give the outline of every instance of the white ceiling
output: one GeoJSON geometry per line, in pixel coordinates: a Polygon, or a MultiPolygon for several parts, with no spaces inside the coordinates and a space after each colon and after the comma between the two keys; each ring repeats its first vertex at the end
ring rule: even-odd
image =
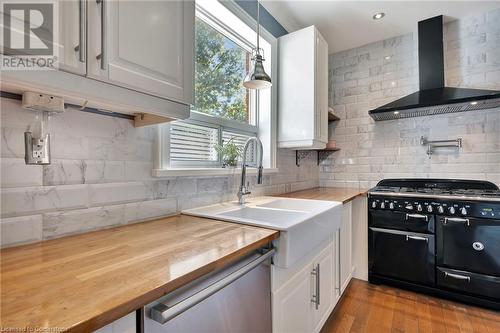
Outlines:
{"type": "Polygon", "coordinates": [[[364,1],[357,1],[351,0],[333,1],[261,0],[262,5],[290,32],[312,25],[316,25],[329,44],[329,52],[334,53],[417,30],[417,21],[439,15],[445,15],[447,20],[451,20],[491,10],[495,8],[500,8],[500,1],[364,1]],[[372,19],[373,14],[383,11],[386,15],[383,19],[376,21],[372,19]]]}

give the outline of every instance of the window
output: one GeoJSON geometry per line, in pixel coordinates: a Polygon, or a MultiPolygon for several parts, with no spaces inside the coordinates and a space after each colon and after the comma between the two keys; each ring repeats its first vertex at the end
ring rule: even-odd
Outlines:
{"type": "MultiPolygon", "coordinates": [[[[258,92],[245,89],[242,84],[243,80],[251,65],[252,49],[255,43],[255,28],[247,24],[224,5],[217,1],[202,1],[196,4],[195,35],[195,104],[192,109],[190,119],[172,122],[165,127],[163,136],[168,143],[165,147],[168,151],[162,169],[202,168],[221,168],[224,163],[215,146],[233,142],[241,149],[249,137],[259,136],[259,118],[270,120],[271,104],[270,92],[258,92]]],[[[271,58],[272,44],[261,36],[260,42],[267,58],[265,63],[266,71],[271,72],[271,58]]],[[[251,146],[246,157],[250,165],[255,160],[255,147],[251,146]]],[[[268,152],[270,143],[264,143],[268,152]]],[[[261,131],[268,133],[269,129],[261,131]]]]}

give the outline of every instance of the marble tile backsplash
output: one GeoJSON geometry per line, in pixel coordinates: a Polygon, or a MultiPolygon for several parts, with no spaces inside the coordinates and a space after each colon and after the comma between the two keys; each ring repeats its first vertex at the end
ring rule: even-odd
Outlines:
{"type": "MultiPolygon", "coordinates": [[[[153,167],[155,127],[133,128],[132,121],[92,114],[70,109],[61,115],[53,116],[50,121],[52,164],[47,166],[27,166],[24,162],[24,132],[35,127],[36,113],[22,109],[19,101],[1,98],[1,218],[0,223],[1,243],[3,247],[42,240],[174,214],[183,209],[235,199],[238,183],[238,176],[153,178],[151,172],[153,167]]],[[[255,176],[249,176],[254,194],[275,194],[318,186],[318,168],[314,156],[304,161],[299,169],[295,165],[294,151],[278,150],[278,161],[279,173],[265,176],[263,185],[255,185],[255,176]]]]}
{"type": "MultiPolygon", "coordinates": [[[[377,42],[357,48],[333,54],[329,58],[329,103],[341,120],[331,124],[329,130],[330,138],[336,141],[341,150],[331,155],[320,167],[320,185],[344,187],[371,187],[381,179],[401,177],[425,177],[475,179],[488,180],[500,185],[500,108],[390,121],[375,122],[368,116],[368,111],[418,90],[418,57],[417,34],[413,33],[377,42]],[[458,151],[454,149],[439,149],[429,158],[426,154],[426,147],[420,145],[420,136],[433,140],[463,138],[463,148],[458,151]]],[[[500,8],[493,11],[450,22],[444,27],[445,67],[445,78],[448,86],[500,90],[500,8]]]]}

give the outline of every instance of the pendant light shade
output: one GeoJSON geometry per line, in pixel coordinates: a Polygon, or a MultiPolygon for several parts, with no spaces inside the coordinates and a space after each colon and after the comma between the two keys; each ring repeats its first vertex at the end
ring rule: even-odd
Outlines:
{"type": "Polygon", "coordinates": [[[253,58],[254,62],[253,71],[250,71],[245,78],[243,85],[249,89],[261,89],[270,88],[272,85],[271,79],[264,69],[263,64],[264,59],[259,53],[253,58]]]}
{"type": "Polygon", "coordinates": [[[243,85],[245,88],[252,89],[263,89],[272,87],[272,82],[270,77],[265,71],[263,64],[265,60],[261,54],[261,50],[259,46],[260,32],[260,1],[257,1],[257,26],[256,30],[257,38],[257,47],[253,51],[253,55],[252,60],[254,63],[253,68],[249,71],[244,80],[243,85]]]}

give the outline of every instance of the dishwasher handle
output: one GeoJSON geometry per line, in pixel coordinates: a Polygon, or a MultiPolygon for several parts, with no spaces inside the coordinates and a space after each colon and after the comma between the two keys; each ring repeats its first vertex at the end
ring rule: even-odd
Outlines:
{"type": "Polygon", "coordinates": [[[165,324],[165,323],[196,305],[235,281],[255,268],[275,254],[275,249],[271,249],[266,252],[257,258],[211,285],[197,293],[181,301],[170,307],[162,303],[157,304],[151,308],[150,317],[155,321],[161,324],[165,324]]]}

